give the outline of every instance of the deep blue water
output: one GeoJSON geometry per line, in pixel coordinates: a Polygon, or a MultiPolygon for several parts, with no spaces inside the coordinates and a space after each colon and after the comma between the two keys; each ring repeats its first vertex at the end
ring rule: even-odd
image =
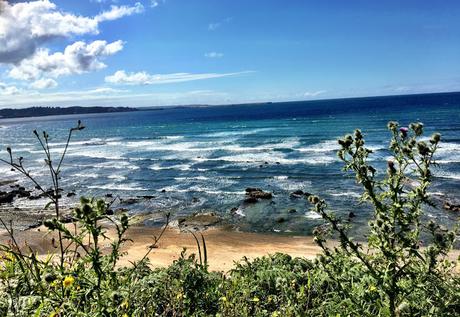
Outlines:
{"type": "MultiPolygon", "coordinates": [[[[0,148],[11,146],[16,155],[26,157],[26,164],[39,177],[43,177],[43,158],[32,133],[34,129],[47,131],[52,137],[52,152],[58,155],[63,149],[66,132],[80,118],[87,128],[73,137],[62,175],[63,188],[67,191],[75,191],[78,195],[102,196],[110,192],[125,198],[140,195],[153,195],[157,197],[130,207],[132,212],[150,211],[159,216],[165,211],[182,214],[205,210],[218,212],[245,230],[310,233],[312,227],[320,223],[304,200],[289,199],[289,193],[299,189],[320,195],[328,201],[331,208],[341,214],[355,213],[357,226],[366,223],[370,208],[356,203],[360,192],[351,175],[345,175],[341,170],[342,166],[335,153],[338,148],[336,139],[358,128],[362,129],[369,147],[375,150],[372,158],[375,165],[383,171],[389,154],[387,150],[389,134],[385,126],[390,119],[405,125],[417,120],[424,123],[427,138],[435,131],[441,132],[443,141],[437,155],[439,165],[431,191],[452,198],[459,198],[460,188],[460,93],[439,94],[248,105],[179,108],[122,113],[0,120],[0,148]],[[272,202],[261,202],[255,205],[242,204],[245,187],[257,187],[274,192],[275,196],[272,202]],[[238,208],[237,216],[229,212],[234,207],[238,208]],[[278,223],[279,218],[285,218],[284,222],[278,223]]],[[[429,214],[442,222],[451,222],[456,216],[440,209],[429,209],[429,214]]],[[[1,179],[18,177],[5,166],[0,165],[1,179]]],[[[28,201],[17,201],[18,205],[32,203],[28,201]]],[[[6,159],[6,151],[1,154],[6,159]]]]}

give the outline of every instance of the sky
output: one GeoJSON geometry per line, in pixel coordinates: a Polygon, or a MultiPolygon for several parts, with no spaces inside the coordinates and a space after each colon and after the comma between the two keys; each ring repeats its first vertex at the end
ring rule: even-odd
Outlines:
{"type": "Polygon", "coordinates": [[[221,104],[302,100],[455,91],[460,91],[460,0],[435,1],[431,0],[328,0],[86,0],[0,1],[0,107],[55,106],[158,106],[200,104],[221,104]]]}

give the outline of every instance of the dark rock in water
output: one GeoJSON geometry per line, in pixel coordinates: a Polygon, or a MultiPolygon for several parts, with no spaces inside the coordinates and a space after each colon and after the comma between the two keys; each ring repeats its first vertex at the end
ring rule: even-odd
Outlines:
{"type": "Polygon", "coordinates": [[[140,199],[138,198],[129,198],[125,199],[120,199],[120,202],[123,204],[129,205],[131,204],[135,204],[140,202],[140,199]]]}
{"type": "Polygon", "coordinates": [[[271,199],[273,196],[273,194],[269,192],[266,192],[262,190],[259,188],[254,188],[248,187],[250,188],[246,188],[246,195],[250,197],[248,198],[263,199],[271,199]]]}
{"type": "Polygon", "coordinates": [[[282,223],[286,221],[287,220],[283,217],[278,217],[276,220],[277,223],[282,223]]]}
{"type": "Polygon", "coordinates": [[[303,197],[307,198],[312,195],[311,194],[307,192],[303,192],[302,190],[297,190],[293,192],[290,195],[291,198],[301,198],[303,197]]]}
{"type": "Polygon", "coordinates": [[[266,161],[263,163],[266,165],[270,164],[266,161]]]}
{"type": "Polygon", "coordinates": [[[76,193],[74,192],[69,192],[69,194],[68,192],[66,196],[68,197],[72,197],[76,196],[76,193]]]}
{"type": "Polygon", "coordinates": [[[297,211],[297,210],[293,208],[294,209],[290,209],[288,212],[292,214],[292,213],[296,213],[297,211]]]}
{"type": "Polygon", "coordinates": [[[460,204],[454,204],[447,201],[446,201],[443,206],[443,208],[449,211],[460,212],[460,204]]]}
{"type": "Polygon", "coordinates": [[[348,218],[352,219],[353,218],[356,216],[354,212],[349,212],[348,218]]]}
{"type": "Polygon", "coordinates": [[[192,198],[192,203],[198,203],[200,201],[199,198],[195,197],[192,198]]]}
{"type": "Polygon", "coordinates": [[[278,165],[282,164],[280,162],[276,162],[277,166],[278,165]]]}
{"type": "Polygon", "coordinates": [[[297,190],[293,192],[290,195],[291,198],[299,198],[303,197],[304,193],[302,190],[297,190]]]}
{"type": "Polygon", "coordinates": [[[5,204],[12,203],[14,199],[15,195],[13,192],[9,192],[11,193],[5,193],[0,195],[0,204],[5,204]]]}
{"type": "Polygon", "coordinates": [[[162,189],[161,192],[164,193],[167,191],[164,189],[162,189]]]}
{"type": "Polygon", "coordinates": [[[231,208],[230,212],[233,214],[233,213],[237,213],[235,212],[240,208],[236,207],[232,207],[234,208],[231,208]]]}
{"type": "Polygon", "coordinates": [[[142,196],[138,196],[138,197],[148,200],[153,199],[156,197],[152,195],[143,195],[142,196]]]}
{"type": "Polygon", "coordinates": [[[113,198],[113,194],[109,193],[108,193],[104,196],[107,198],[113,198]]]}
{"type": "Polygon", "coordinates": [[[253,203],[259,202],[258,201],[258,199],[254,197],[247,197],[244,201],[244,203],[250,203],[248,204],[253,203]]]}

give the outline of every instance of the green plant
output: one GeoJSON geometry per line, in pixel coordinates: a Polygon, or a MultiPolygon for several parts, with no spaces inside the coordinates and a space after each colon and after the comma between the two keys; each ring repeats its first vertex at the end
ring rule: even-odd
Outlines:
{"type": "Polygon", "coordinates": [[[424,223],[423,212],[423,204],[430,204],[427,190],[432,177],[430,168],[434,163],[434,155],[440,141],[440,135],[435,133],[428,142],[419,139],[423,133],[423,124],[414,122],[409,128],[401,127],[395,122],[389,122],[388,127],[392,134],[389,148],[393,157],[388,163],[387,170],[384,176],[380,176],[375,168],[368,163],[368,158],[372,151],[365,147],[365,141],[360,130],[356,130],[353,136],[349,135],[339,141],[341,148],[337,154],[345,164],[344,170],[354,172],[357,181],[364,189],[361,200],[372,204],[374,210],[372,219],[369,223],[370,231],[366,245],[356,242],[349,236],[346,225],[332,213],[327,212],[326,202],[313,195],[309,199],[317,211],[329,225],[329,230],[315,230],[316,240],[325,252],[320,258],[320,263],[334,281],[345,299],[351,303],[355,313],[371,316],[379,315],[386,316],[441,316],[456,315],[460,309],[458,293],[449,284],[455,264],[449,260],[447,256],[453,244],[455,232],[442,227],[431,221],[424,223]],[[327,246],[325,237],[331,231],[336,234],[340,243],[333,250],[327,246]],[[422,231],[431,234],[431,239],[428,245],[422,248],[421,235],[422,231]]]}

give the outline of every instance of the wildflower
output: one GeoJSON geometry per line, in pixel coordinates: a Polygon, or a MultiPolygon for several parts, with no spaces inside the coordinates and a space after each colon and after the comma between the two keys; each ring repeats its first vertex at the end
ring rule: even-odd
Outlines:
{"type": "Polygon", "coordinates": [[[50,317],[58,317],[59,316],[59,312],[60,311],[56,310],[52,312],[51,312],[49,316],[50,317]]]}
{"type": "Polygon", "coordinates": [[[67,276],[63,281],[62,283],[65,288],[67,288],[73,285],[75,281],[74,277],[70,276],[67,276]]]}
{"type": "Polygon", "coordinates": [[[403,138],[407,137],[407,134],[409,130],[407,127],[402,127],[398,130],[400,131],[403,138]]]}
{"type": "Polygon", "coordinates": [[[124,317],[129,317],[128,314],[125,313],[121,316],[124,317]]]}
{"type": "Polygon", "coordinates": [[[120,307],[121,305],[121,308],[127,309],[129,305],[128,300],[126,299],[121,303],[120,307]]]}
{"type": "Polygon", "coordinates": [[[220,300],[223,302],[227,302],[227,298],[224,296],[219,298],[221,299],[220,300]]]}
{"type": "Polygon", "coordinates": [[[370,292],[376,292],[377,290],[376,286],[372,285],[370,285],[368,289],[369,289],[370,292]]]}
{"type": "Polygon", "coordinates": [[[255,297],[251,300],[254,302],[258,302],[261,300],[257,297],[255,297]]]}

